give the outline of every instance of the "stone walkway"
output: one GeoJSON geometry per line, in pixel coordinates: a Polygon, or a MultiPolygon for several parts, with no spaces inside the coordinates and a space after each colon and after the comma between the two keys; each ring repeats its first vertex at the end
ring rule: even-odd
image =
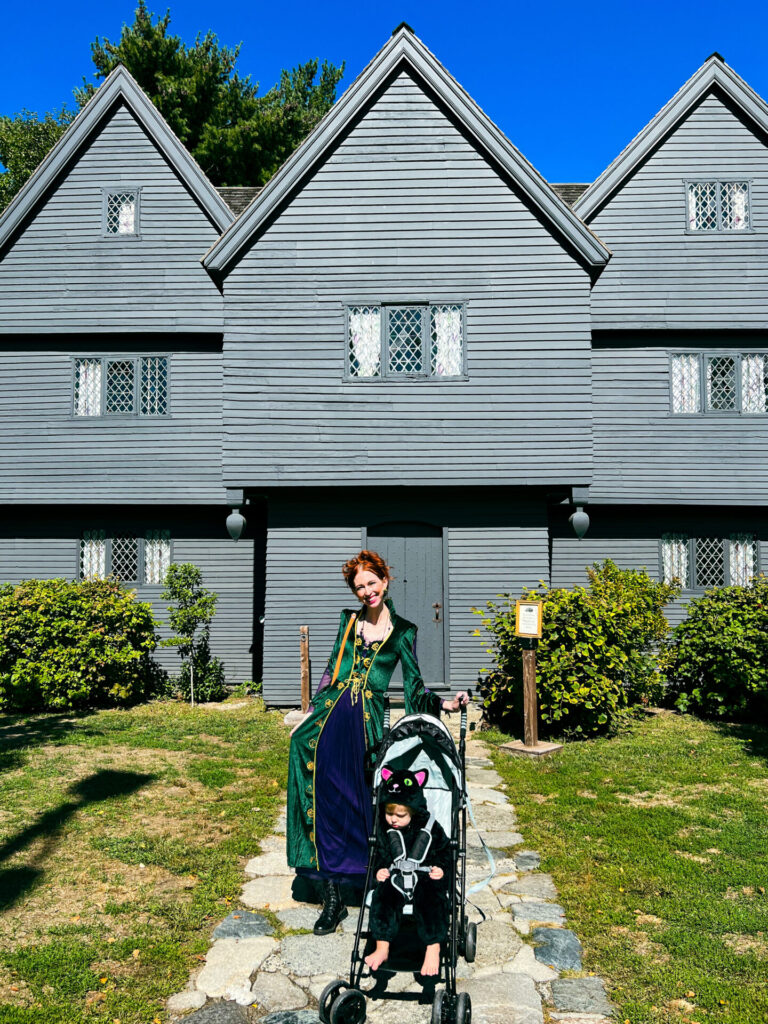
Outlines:
{"type": "MultiPolygon", "coordinates": [[[[477,823],[496,860],[497,873],[490,886],[469,897],[488,919],[478,926],[476,960],[471,966],[458,959],[458,989],[471,993],[474,1024],[542,1024],[555,1021],[570,1024],[609,1024],[612,1010],[600,978],[583,976],[580,943],[567,927],[551,876],[539,871],[540,855],[522,848],[523,838],[516,830],[515,812],[482,743],[473,739],[467,746],[467,784],[477,823]]],[[[285,863],[284,816],[275,834],[261,842],[261,852],[244,869],[251,879],[243,886],[240,909],[233,911],[214,931],[212,945],[200,970],[190,980],[188,989],[168,999],[169,1018],[191,1024],[244,1024],[257,1020],[267,1024],[318,1024],[317,999],[328,981],[348,978],[357,912],[354,908],[336,934],[319,938],[310,933],[319,907],[294,901],[291,893],[294,874],[285,863]],[[260,911],[269,910],[282,924],[279,935],[260,911]]],[[[432,1004],[418,1001],[423,989],[412,974],[386,974],[386,998],[368,998],[366,1019],[373,1024],[429,1024],[432,1004]]],[[[488,863],[475,830],[468,829],[467,866],[468,885],[487,876],[488,863]]],[[[470,920],[481,921],[481,914],[469,906],[470,920]]]]}

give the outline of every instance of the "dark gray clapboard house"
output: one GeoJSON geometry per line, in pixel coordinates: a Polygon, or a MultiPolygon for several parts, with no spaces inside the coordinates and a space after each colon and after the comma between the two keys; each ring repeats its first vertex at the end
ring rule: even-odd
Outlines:
{"type": "Polygon", "coordinates": [[[746,578],[760,566],[766,425],[766,210],[765,105],[718,57],[713,57],[591,187],[549,186],[410,31],[401,27],[292,157],[236,219],[125,71],[112,74],[0,221],[0,417],[0,579],[114,572],[155,602],[167,560],[195,560],[222,597],[213,640],[233,682],[262,675],[269,703],[298,701],[299,626],[308,623],[315,684],[325,666],[341,608],[354,603],[339,568],[361,545],[377,548],[394,566],[397,609],[419,624],[419,656],[427,682],[438,687],[472,684],[485,659],[471,608],[500,593],[544,582],[580,583],[585,564],[604,557],[686,577],[686,597],[713,581],[746,578]],[[567,520],[580,503],[592,517],[588,537],[577,542],[567,520]],[[234,506],[248,519],[242,539],[234,545],[223,524],[234,506]]]}

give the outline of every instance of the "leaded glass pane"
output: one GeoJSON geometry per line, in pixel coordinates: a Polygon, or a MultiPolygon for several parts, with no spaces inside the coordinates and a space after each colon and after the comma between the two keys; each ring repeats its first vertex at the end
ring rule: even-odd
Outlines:
{"type": "Polygon", "coordinates": [[[170,532],[166,530],[147,531],[145,542],[144,565],[144,583],[149,584],[162,584],[171,562],[170,532]]]}
{"type": "Polygon", "coordinates": [[[742,413],[765,413],[768,409],[768,360],[764,354],[745,354],[741,359],[742,413]]]}
{"type": "Polygon", "coordinates": [[[349,372],[351,376],[365,378],[381,376],[381,310],[379,306],[355,306],[348,309],[349,333],[349,372]]]}
{"type": "Polygon", "coordinates": [[[721,586],[725,584],[725,561],[723,540],[718,538],[697,538],[696,543],[696,583],[698,588],[721,586]]]}
{"type": "Polygon", "coordinates": [[[101,411],[101,399],[102,365],[100,359],[75,359],[74,414],[78,416],[98,416],[101,411]]]}
{"type": "Polygon", "coordinates": [[[699,182],[688,184],[688,225],[690,230],[717,230],[717,182],[699,182]]]}
{"type": "Polygon", "coordinates": [[[677,413],[694,413],[699,412],[701,407],[700,362],[699,356],[695,354],[672,355],[671,367],[672,371],[672,412],[677,413]]]}
{"type": "Polygon", "coordinates": [[[743,534],[741,535],[732,535],[729,541],[729,566],[730,586],[747,586],[755,575],[756,553],[756,546],[754,536],[743,534]]]}
{"type": "Polygon", "coordinates": [[[134,362],[130,360],[112,360],[107,363],[106,413],[111,414],[132,413],[134,409],[134,362]]]}
{"type": "Polygon", "coordinates": [[[119,193],[110,193],[107,198],[106,227],[108,234],[136,234],[136,192],[121,192],[119,193]]]}
{"type": "Polygon", "coordinates": [[[168,360],[164,357],[142,357],[141,362],[141,415],[166,415],[168,407],[167,367],[168,360]]]}
{"type": "Polygon", "coordinates": [[[726,230],[744,230],[749,228],[749,211],[748,204],[749,190],[747,182],[722,182],[721,187],[721,206],[722,228],[726,230]]]}
{"type": "Polygon", "coordinates": [[[104,530],[85,531],[80,543],[80,578],[85,579],[104,579],[106,574],[106,542],[104,530]]]}
{"type": "Polygon", "coordinates": [[[129,534],[115,536],[112,540],[111,565],[111,575],[123,582],[138,582],[139,547],[137,538],[129,534]]]}
{"type": "Polygon", "coordinates": [[[463,354],[463,334],[462,307],[458,305],[441,305],[431,307],[431,373],[436,376],[460,376],[463,372],[464,361],[463,354]]]}
{"type": "Polygon", "coordinates": [[[389,327],[388,348],[388,368],[390,373],[398,374],[419,373],[423,372],[423,333],[422,316],[424,311],[418,307],[393,307],[389,310],[388,323],[389,327]]]}
{"type": "Polygon", "coordinates": [[[708,357],[706,361],[707,373],[707,402],[708,408],[714,411],[723,411],[737,409],[736,370],[735,357],[725,356],[708,357]]]}
{"type": "Polygon", "coordinates": [[[662,538],[661,545],[664,582],[668,584],[677,581],[684,587],[690,587],[689,560],[689,549],[688,538],[683,535],[666,534],[662,538]]]}

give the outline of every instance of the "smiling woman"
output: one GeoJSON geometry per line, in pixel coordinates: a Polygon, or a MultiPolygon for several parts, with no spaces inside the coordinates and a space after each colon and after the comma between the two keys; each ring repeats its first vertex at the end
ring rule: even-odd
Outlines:
{"type": "Polygon", "coordinates": [[[415,652],[416,625],[397,615],[387,592],[392,570],[376,552],[364,550],[343,565],[343,578],[362,604],[362,610],[343,610],[336,642],[321,683],[305,718],[293,731],[289,764],[287,831],[287,862],[301,874],[321,882],[324,907],[313,929],[319,935],[332,933],[348,914],[340,898],[340,882],[362,885],[367,867],[367,839],[371,824],[371,804],[366,777],[371,755],[382,739],[385,695],[398,662],[402,665],[406,713],[427,713],[437,716],[442,710],[455,710],[468,699],[463,691],[452,700],[443,700],[424,686],[415,652]]]}

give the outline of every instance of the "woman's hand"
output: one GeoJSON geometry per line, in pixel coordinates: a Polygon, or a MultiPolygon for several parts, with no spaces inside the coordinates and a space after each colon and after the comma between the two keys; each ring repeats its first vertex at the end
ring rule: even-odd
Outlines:
{"type": "Polygon", "coordinates": [[[438,866],[432,866],[429,872],[429,878],[433,880],[439,880],[443,878],[444,874],[443,869],[438,866]]]}
{"type": "Polygon", "coordinates": [[[384,882],[388,880],[390,876],[390,871],[386,868],[380,868],[376,874],[376,880],[380,882],[384,882]]]}
{"type": "Polygon", "coordinates": [[[470,698],[467,691],[459,691],[452,700],[442,700],[442,710],[450,712],[457,711],[461,707],[469,703],[470,698]]]}
{"type": "Polygon", "coordinates": [[[303,718],[294,726],[290,733],[291,737],[310,716],[312,714],[312,710],[308,710],[305,714],[303,718]]]}

